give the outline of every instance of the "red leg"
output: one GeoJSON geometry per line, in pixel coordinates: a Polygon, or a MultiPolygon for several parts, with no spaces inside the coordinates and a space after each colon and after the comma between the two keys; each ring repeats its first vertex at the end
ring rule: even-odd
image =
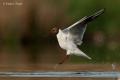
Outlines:
{"type": "Polygon", "coordinates": [[[63,64],[69,57],[69,55],[67,55],[63,58],[64,59],[57,64],[63,64]]]}

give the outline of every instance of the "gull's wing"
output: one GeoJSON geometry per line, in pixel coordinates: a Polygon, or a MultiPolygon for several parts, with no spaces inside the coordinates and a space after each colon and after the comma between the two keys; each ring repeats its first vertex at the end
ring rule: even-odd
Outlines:
{"type": "Polygon", "coordinates": [[[84,17],[80,20],[75,23],[69,27],[63,30],[65,32],[69,32],[71,34],[72,38],[77,45],[80,45],[84,35],[85,29],[86,31],[87,23],[95,19],[104,12],[104,9],[102,9],[92,15],[90,16],[86,16],[84,17]]]}
{"type": "Polygon", "coordinates": [[[76,49],[74,54],[78,56],[82,56],[89,59],[93,59],[84,53],[84,52],[77,48],[78,49],[76,49]]]}
{"type": "Polygon", "coordinates": [[[72,55],[82,56],[86,58],[91,59],[91,57],[90,57],[80,50],[75,43],[69,40],[68,40],[67,44],[68,42],[67,49],[67,55],[69,55],[74,54],[72,55]]]}

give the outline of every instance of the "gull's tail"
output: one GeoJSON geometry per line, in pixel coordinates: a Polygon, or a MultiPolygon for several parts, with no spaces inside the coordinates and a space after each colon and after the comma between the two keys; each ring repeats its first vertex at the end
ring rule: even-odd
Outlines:
{"type": "Polygon", "coordinates": [[[105,9],[102,9],[93,14],[89,16],[86,16],[84,17],[82,22],[85,23],[91,22],[91,21],[95,19],[99,16],[104,13],[105,9]]]}

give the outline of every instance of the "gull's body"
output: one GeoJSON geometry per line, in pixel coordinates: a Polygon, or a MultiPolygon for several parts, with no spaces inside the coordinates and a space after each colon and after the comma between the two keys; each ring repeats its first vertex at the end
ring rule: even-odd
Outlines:
{"type": "Polygon", "coordinates": [[[104,9],[101,10],[90,16],[86,16],[84,17],[80,20],[75,23],[67,28],[62,30],[63,29],[59,29],[59,33],[58,31],[57,36],[58,42],[59,44],[62,49],[66,50],[66,57],[59,63],[62,64],[64,62],[67,57],[67,56],[72,55],[76,55],[85,57],[89,59],[92,59],[90,57],[80,50],[77,46],[80,46],[82,44],[82,40],[84,35],[84,33],[87,27],[87,24],[93,20],[97,17],[104,12],[104,9]]]}
{"type": "MultiPolygon", "coordinates": [[[[68,32],[69,33],[65,33],[60,29],[59,28],[59,33],[57,34],[57,38],[60,46],[61,48],[67,51],[67,55],[73,55],[71,54],[75,55],[87,57],[88,59],[92,59],[91,58],[81,51],[77,46],[77,44],[75,44],[73,40],[73,36],[68,32]]],[[[80,40],[78,44],[79,45],[83,44],[82,43],[82,40],[80,40]]]]}

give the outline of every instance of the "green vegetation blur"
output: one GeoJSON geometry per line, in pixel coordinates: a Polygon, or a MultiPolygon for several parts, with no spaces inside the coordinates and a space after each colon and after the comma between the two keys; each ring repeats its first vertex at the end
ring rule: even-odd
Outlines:
{"type": "Polygon", "coordinates": [[[95,20],[93,22],[89,23],[86,32],[84,36],[83,43],[79,48],[88,55],[92,58],[92,60],[88,60],[82,57],[76,56],[71,56],[71,58],[65,63],[119,63],[120,61],[120,30],[119,32],[120,26],[120,1],[118,0],[13,0],[9,1],[5,0],[1,0],[0,3],[0,63],[3,64],[10,64],[8,63],[17,64],[23,64],[32,63],[36,64],[49,63],[58,63],[62,58],[65,55],[66,51],[62,50],[59,46],[55,35],[51,34],[50,31],[52,27],[66,28],[67,27],[79,20],[83,17],[88,15],[88,16],[99,10],[104,8],[105,9],[105,13],[95,20]],[[16,3],[14,2],[22,3],[22,5],[12,4],[14,5],[2,4],[5,3],[16,3]]]}

